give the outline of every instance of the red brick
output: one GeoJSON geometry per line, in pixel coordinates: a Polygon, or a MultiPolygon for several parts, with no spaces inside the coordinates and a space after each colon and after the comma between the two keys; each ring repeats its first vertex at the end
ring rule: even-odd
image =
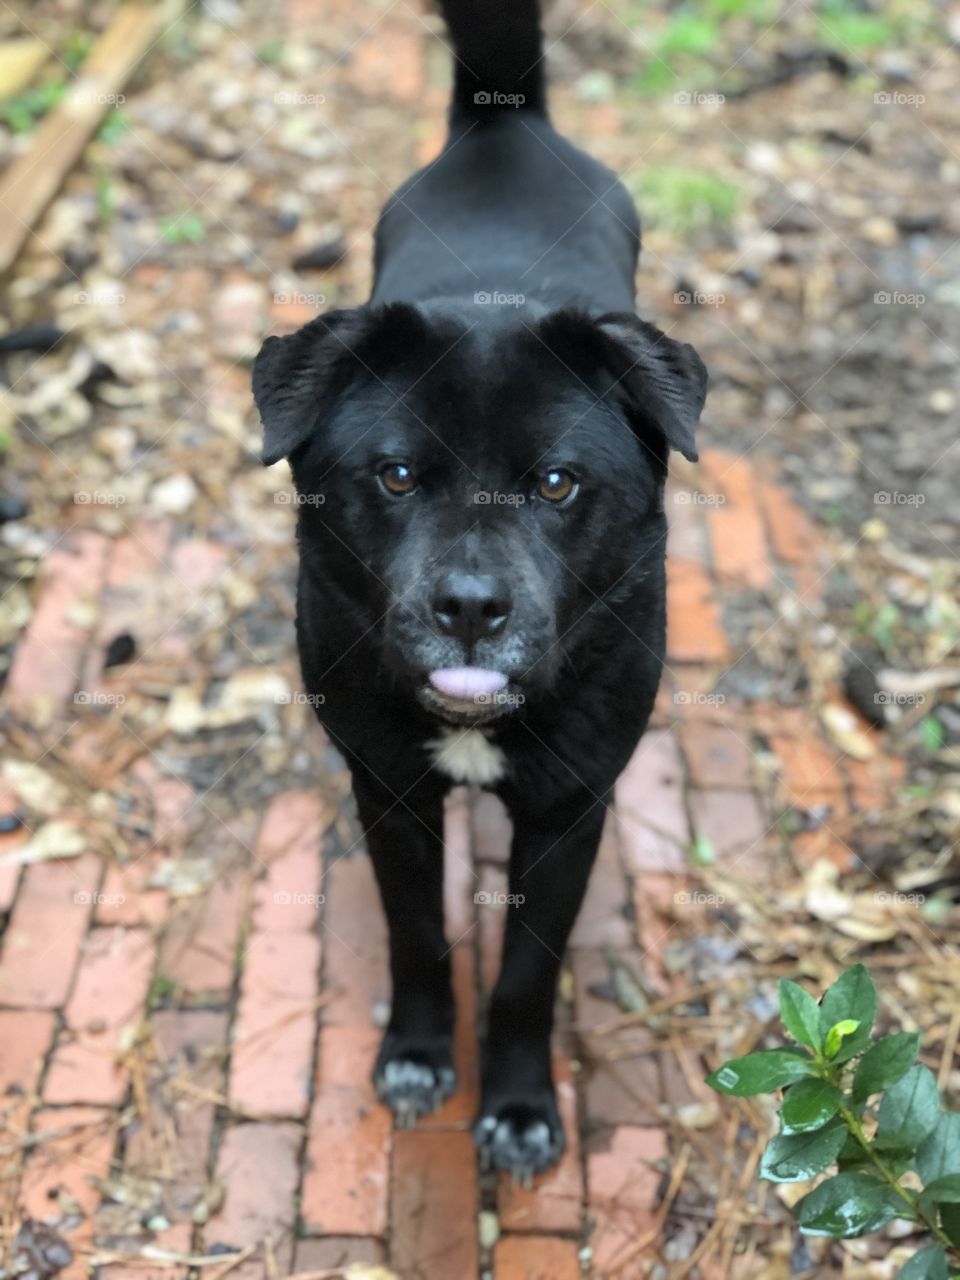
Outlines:
{"type": "Polygon", "coordinates": [[[263,1244],[269,1238],[281,1275],[289,1275],[293,1257],[295,1222],[295,1197],[298,1181],[298,1153],[302,1138],[301,1126],[290,1123],[266,1124],[240,1124],[228,1130],[224,1136],[217,1163],[217,1177],[225,1189],[225,1200],[204,1231],[204,1249],[208,1254],[216,1244],[242,1249],[249,1245],[258,1246],[251,1258],[230,1270],[231,1280],[262,1280],[265,1273],[263,1244]]]}
{"type": "Polygon", "coordinates": [[[155,1060],[149,1079],[145,1114],[140,1108],[126,1133],[124,1169],[138,1177],[156,1178],[158,1169],[164,1172],[164,1208],[170,1221],[191,1221],[194,1207],[205,1191],[216,1109],[215,1098],[223,1093],[227,1026],[227,1013],[202,1010],[162,1010],[153,1014],[150,1023],[155,1060]],[[186,1083],[193,1087],[189,1090],[177,1087],[186,1083]]]}
{"type": "Polygon", "coordinates": [[[74,1253],[73,1262],[57,1274],[57,1280],[86,1280],[88,1272],[87,1260],[82,1251],[92,1245],[94,1230],[93,1215],[101,1197],[95,1182],[108,1177],[116,1138],[116,1115],[100,1108],[77,1107],[38,1111],[34,1117],[33,1131],[50,1135],[31,1150],[23,1174],[20,1201],[22,1215],[44,1221],[55,1227],[67,1241],[74,1253]]]}
{"type": "Polygon", "coordinates": [[[247,943],[231,1063],[229,1094],[231,1104],[250,1115],[303,1117],[307,1114],[317,1014],[316,1001],[319,983],[320,940],[311,934],[253,933],[247,943]]]}
{"type": "Polygon", "coordinates": [[[759,480],[751,463],[743,458],[713,450],[704,450],[701,456],[701,472],[708,491],[723,500],[707,507],[707,518],[715,566],[720,577],[738,584],[758,588],[766,587],[773,578],[763,521],[757,497],[759,480]]]}
{"type": "Polygon", "coordinates": [[[687,888],[685,877],[643,871],[634,880],[634,899],[638,942],[642,949],[644,971],[653,989],[666,992],[671,986],[664,959],[664,949],[676,926],[675,902],[677,894],[687,888]]]}
{"type": "Polygon", "coordinates": [[[543,1236],[508,1236],[497,1243],[494,1252],[494,1269],[497,1280],[579,1280],[582,1275],[577,1245],[573,1241],[543,1236]]]}
{"type": "Polygon", "coordinates": [[[668,523],[667,556],[706,565],[708,558],[708,541],[703,518],[703,505],[695,501],[696,495],[689,490],[669,483],[666,493],[666,507],[668,523]]]}
{"type": "Polygon", "coordinates": [[[181,899],[176,903],[161,949],[160,973],[190,995],[227,995],[232,987],[240,930],[249,894],[249,879],[245,872],[235,870],[215,880],[204,896],[194,900],[181,899]]]}
{"type": "Polygon", "coordinates": [[[8,708],[15,714],[29,716],[44,722],[67,705],[80,681],[83,656],[89,640],[89,631],[74,620],[78,607],[96,602],[103,584],[110,541],[92,530],[71,533],[45,556],[41,592],[26,632],[15,650],[5,688],[8,708]]]}
{"type": "Polygon", "coordinates": [[[802,737],[773,737],[772,746],[781,763],[783,787],[789,802],[801,808],[809,808],[822,804],[839,803],[844,791],[844,780],[837,751],[824,744],[817,735],[816,729],[811,726],[802,737]]]}
{"type": "Polygon", "coordinates": [[[725,505],[710,508],[707,515],[715,564],[719,577],[735,584],[760,589],[769,585],[774,575],[769,562],[762,520],[756,507],[725,505]]]}
{"type": "Polygon", "coordinates": [[[382,1236],[386,1234],[391,1130],[390,1112],[377,1101],[370,1078],[381,1034],[368,1028],[324,1026],[319,1041],[317,1087],[309,1124],[306,1164],[302,1190],[301,1211],[305,1231],[333,1235],[382,1236]]]}
{"type": "Polygon", "coordinates": [[[717,789],[703,791],[693,790],[690,797],[694,828],[698,836],[708,842],[723,871],[750,878],[769,864],[767,834],[772,836],[771,825],[765,819],[753,791],[717,789]]]}
{"type": "Polygon", "coordinates": [[[20,1166],[18,1141],[22,1133],[26,1130],[42,1068],[55,1033],[55,1018],[53,1012],[17,1011],[0,1011],[0,1147],[7,1151],[0,1151],[0,1218],[8,1219],[15,1209],[16,1184],[20,1166]]]}
{"type": "Polygon", "coordinates": [[[498,1206],[501,1223],[505,1230],[531,1232],[562,1232],[577,1233],[581,1230],[583,1205],[585,1194],[579,1145],[576,1090],[568,1059],[556,1055],[554,1062],[554,1070],[559,1106],[566,1134],[567,1147],[560,1161],[554,1168],[537,1178],[534,1190],[512,1185],[507,1175],[501,1176],[498,1188],[498,1206]]]}
{"type": "Polygon", "coordinates": [[[168,521],[141,521],[129,525],[129,532],[110,543],[102,592],[100,612],[84,665],[83,688],[90,690],[127,690],[142,677],[142,670],[138,670],[141,658],[152,640],[161,635],[171,622],[163,595],[164,562],[171,542],[172,526],[168,521]],[[135,637],[138,649],[132,661],[104,672],[103,661],[106,648],[112,639],[126,631],[135,637]]]}
{"type": "Polygon", "coordinates": [[[355,1026],[371,1026],[375,1006],[388,1006],[390,997],[386,927],[370,860],[363,853],[354,853],[335,862],[324,875],[323,888],[326,897],[323,932],[325,985],[333,996],[323,1012],[325,1023],[355,1026]]]}
{"type": "Polygon", "coordinates": [[[691,780],[699,788],[747,788],[751,786],[752,754],[749,741],[749,730],[743,725],[736,727],[729,725],[699,722],[692,725],[685,725],[681,730],[681,740],[691,780]]]}
{"type": "Polygon", "coordinates": [[[643,737],[615,787],[615,803],[621,843],[627,865],[633,870],[665,871],[681,873],[687,868],[686,852],[691,839],[683,795],[683,767],[675,737],[668,730],[652,730],[643,737]]]}
{"type": "Polygon", "coordinates": [[[777,556],[786,563],[797,566],[809,565],[822,541],[815,526],[806,513],[793,499],[788,489],[783,485],[771,483],[761,483],[759,490],[760,500],[771,542],[777,556]]]}
{"type": "Polygon", "coordinates": [[[482,792],[474,797],[471,809],[474,858],[475,862],[492,862],[505,865],[509,860],[512,832],[512,822],[501,800],[494,793],[482,792]]]}
{"type": "MultiPolygon", "coordinates": [[[[662,1129],[621,1126],[592,1143],[587,1158],[587,1176],[590,1200],[590,1212],[597,1223],[589,1241],[593,1251],[593,1265],[597,1274],[616,1273],[616,1267],[632,1254],[638,1239],[651,1229],[661,1175],[652,1163],[666,1158],[668,1149],[662,1129]]],[[[646,1270],[636,1266],[618,1273],[628,1277],[640,1277],[646,1270]]]]}
{"type": "Polygon", "coordinates": [[[117,1061],[122,1052],[122,1039],[141,1019],[146,1003],[155,956],[151,936],[145,931],[112,927],[92,930],[84,948],[73,993],[65,1009],[65,1027],[52,1060],[44,1088],[44,1101],[55,1104],[74,1103],[117,1105],[124,1099],[130,1072],[117,1061]]]}
{"type": "Polygon", "coordinates": [[[26,868],[10,922],[5,934],[0,971],[0,1005],[20,1007],[57,1008],[65,1002],[72,983],[101,870],[100,859],[88,854],[76,859],[42,863],[26,868]]]}
{"type": "Polygon", "coordinates": [[[322,839],[331,814],[330,807],[316,791],[285,792],[274,799],[266,813],[257,843],[256,857],[267,866],[267,875],[255,885],[253,908],[253,927],[259,931],[312,931],[316,929],[322,896],[321,885],[322,839]]]}
{"type": "Polygon", "coordinates": [[[275,298],[270,307],[271,332],[284,334],[293,332],[316,318],[320,311],[320,306],[310,302],[275,298]]]}
{"type": "Polygon", "coordinates": [[[435,1112],[417,1122],[424,1128],[443,1128],[471,1123],[479,1107],[479,1076],[480,1054],[477,1035],[477,992],[476,955],[473,946],[463,944],[454,948],[451,954],[453,984],[456,1003],[456,1019],[454,1037],[454,1061],[458,1082],[457,1091],[435,1112]]]}
{"type": "Polygon", "coordinates": [[[695,562],[677,559],[667,560],[667,597],[668,622],[667,629],[667,655],[670,662],[719,662],[728,657],[729,647],[714,594],[713,585],[705,570],[695,562]]]}
{"type": "MultiPolygon", "coordinates": [[[[575,947],[594,946],[626,947],[632,939],[631,926],[625,915],[629,905],[629,890],[621,862],[618,836],[613,812],[608,810],[599,848],[586,893],[571,936],[570,945],[575,947]]],[[[562,856],[557,850],[554,856],[562,856]]]]}
{"type": "MultiPolygon", "coordinates": [[[[299,1240],[296,1247],[293,1280],[300,1273],[306,1274],[318,1271],[332,1272],[333,1276],[355,1264],[361,1264],[381,1266],[385,1260],[385,1251],[381,1242],[369,1237],[328,1236],[317,1238],[299,1240]]],[[[375,1274],[371,1274],[370,1280],[376,1280],[375,1274]]]]}
{"type": "Polygon", "coordinates": [[[479,877],[472,864],[470,814],[467,789],[458,787],[453,789],[447,797],[445,808],[444,833],[444,894],[446,930],[449,943],[454,946],[469,935],[476,925],[474,896],[479,886],[479,877]]]}
{"type": "Polygon", "coordinates": [[[395,1134],[391,1214],[392,1233],[390,1263],[405,1280],[449,1280],[453,1277],[473,1277],[479,1268],[476,1229],[478,1198],[475,1149],[468,1133],[410,1130],[395,1134]]]}
{"type": "Polygon", "coordinates": [[[506,872],[502,867],[484,863],[480,868],[480,883],[479,892],[484,896],[478,907],[481,978],[481,990],[487,995],[491,994],[500,970],[503,940],[505,930],[507,913],[506,895],[508,890],[508,880],[506,872]]]}
{"type": "Polygon", "coordinates": [[[424,87],[423,49],[422,28],[412,21],[412,15],[386,10],[387,16],[377,19],[351,48],[351,55],[346,68],[350,81],[363,92],[376,94],[377,98],[392,97],[408,104],[419,103],[424,87]]]}

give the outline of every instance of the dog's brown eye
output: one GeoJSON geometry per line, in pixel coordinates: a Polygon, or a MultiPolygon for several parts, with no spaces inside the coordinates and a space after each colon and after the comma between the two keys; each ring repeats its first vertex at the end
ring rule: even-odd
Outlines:
{"type": "Polygon", "coordinates": [[[391,496],[405,496],[413,492],[416,487],[416,482],[411,468],[402,463],[390,463],[382,467],[378,474],[381,485],[391,496]]]}
{"type": "Polygon", "coordinates": [[[579,488],[578,482],[570,472],[562,469],[552,469],[539,480],[536,490],[538,496],[545,501],[556,504],[568,501],[574,497],[579,488]]]}

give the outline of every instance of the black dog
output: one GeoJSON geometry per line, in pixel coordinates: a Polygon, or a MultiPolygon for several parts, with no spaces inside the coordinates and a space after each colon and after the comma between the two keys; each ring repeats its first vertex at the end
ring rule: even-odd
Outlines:
{"type": "Polygon", "coordinates": [[[665,623],[663,484],[671,447],[694,459],[694,431],[705,397],[706,371],[692,348],[672,341],[633,313],[639,226],[629,195],[611,172],[558,135],[547,120],[536,0],[446,0],[443,7],[457,57],[449,137],[441,157],[408,180],[387,203],[377,228],[374,289],[368,304],[320,316],[291,337],[267,339],[254,367],[254,391],[265,429],[264,462],[289,457],[299,498],[298,643],[307,690],[317,697],[319,718],[346,755],[389,926],[394,1002],[374,1075],[379,1094],[404,1124],[433,1108],[456,1087],[451,1055],[453,1006],[442,903],[442,804],[452,783],[474,783],[500,794],[514,821],[503,967],[490,1004],[477,1141],[485,1160],[525,1178],[555,1162],[564,1146],[549,1064],[556,977],[596,852],[609,792],[647,724],[661,671],[665,623]]]}

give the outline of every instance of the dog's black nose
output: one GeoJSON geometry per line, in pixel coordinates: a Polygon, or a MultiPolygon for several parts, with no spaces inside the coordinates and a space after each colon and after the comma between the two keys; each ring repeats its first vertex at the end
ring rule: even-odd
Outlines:
{"type": "Polygon", "coordinates": [[[482,638],[494,635],[503,629],[511,608],[509,595],[504,583],[493,576],[463,572],[450,572],[438,582],[433,599],[433,611],[440,629],[468,646],[482,638]]]}

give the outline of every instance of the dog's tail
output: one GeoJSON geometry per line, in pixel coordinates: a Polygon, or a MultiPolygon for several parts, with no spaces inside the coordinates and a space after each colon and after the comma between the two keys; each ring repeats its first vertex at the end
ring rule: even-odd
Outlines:
{"type": "Polygon", "coordinates": [[[452,123],[467,118],[481,123],[504,111],[518,110],[546,114],[546,91],[539,0],[440,0],[440,6],[452,40],[455,63],[455,78],[450,111],[452,123]]]}

